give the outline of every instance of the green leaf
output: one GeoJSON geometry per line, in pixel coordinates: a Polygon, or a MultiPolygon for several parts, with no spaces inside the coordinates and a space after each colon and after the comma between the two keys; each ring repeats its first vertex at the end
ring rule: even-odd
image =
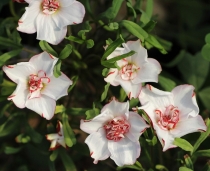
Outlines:
{"type": "MultiPolygon", "coordinates": [[[[48,162],[49,170],[52,171],[56,171],[55,165],[54,162],[53,162],[49,160],[48,162]]],[[[22,170],[21,169],[21,171],[22,171],[22,170]]]]}
{"type": "Polygon", "coordinates": [[[106,18],[110,20],[114,19],[118,13],[118,12],[120,9],[121,5],[123,1],[124,0],[113,0],[112,2],[112,6],[106,10],[106,11],[101,14],[100,14],[99,18],[105,17],[106,18]]]}
{"type": "Polygon", "coordinates": [[[50,161],[55,161],[58,155],[58,150],[53,150],[50,156],[50,161]]]}
{"type": "Polygon", "coordinates": [[[43,138],[43,136],[32,128],[31,127],[29,124],[26,128],[26,133],[29,137],[30,136],[31,141],[38,144],[41,143],[41,142],[43,138]]]}
{"type": "Polygon", "coordinates": [[[206,149],[208,150],[200,150],[195,152],[192,157],[192,160],[195,162],[198,157],[206,157],[210,158],[210,149],[206,149]]]}
{"type": "Polygon", "coordinates": [[[210,60],[210,42],[209,44],[205,44],[202,48],[201,53],[204,59],[208,60],[209,62],[210,60]]]}
{"type": "Polygon", "coordinates": [[[193,170],[186,167],[181,167],[180,166],[179,171],[193,171],[193,170]]]}
{"type": "Polygon", "coordinates": [[[69,124],[68,119],[68,115],[65,113],[63,113],[62,116],[62,120],[63,126],[64,136],[65,142],[69,148],[70,147],[72,146],[76,143],[76,139],[73,131],[69,124]]]}
{"type": "Polygon", "coordinates": [[[70,156],[68,155],[66,151],[63,150],[65,149],[60,148],[59,150],[59,154],[64,165],[65,169],[65,171],[77,171],[76,167],[70,156]]]}
{"type": "Polygon", "coordinates": [[[153,13],[153,0],[147,0],[146,9],[146,11],[145,11],[148,17],[151,18],[153,13]]]}
{"type": "Polygon", "coordinates": [[[147,12],[144,12],[144,11],[140,9],[139,12],[140,10],[141,14],[140,21],[144,24],[142,25],[146,25],[150,20],[149,16],[145,13],[147,12]]]}
{"type": "Polygon", "coordinates": [[[93,47],[94,45],[94,41],[91,39],[90,39],[86,41],[87,47],[88,49],[93,47]]]}
{"type": "Polygon", "coordinates": [[[152,20],[151,20],[142,28],[147,32],[151,32],[154,28],[157,22],[152,20]]]}
{"type": "Polygon", "coordinates": [[[79,78],[79,76],[74,76],[70,79],[73,81],[73,84],[69,87],[68,92],[69,93],[75,86],[79,78]]]}
{"type": "Polygon", "coordinates": [[[66,108],[62,105],[57,105],[54,113],[56,114],[65,112],[66,110],[66,108]]]}
{"type": "Polygon", "coordinates": [[[132,98],[129,103],[129,108],[136,107],[139,103],[139,98],[132,98]]]}
{"type": "Polygon", "coordinates": [[[18,137],[17,135],[15,139],[17,143],[26,143],[30,142],[31,138],[27,135],[23,133],[19,134],[18,137]]]}
{"type": "Polygon", "coordinates": [[[181,50],[177,56],[170,62],[166,64],[164,64],[164,66],[169,67],[173,67],[179,64],[179,63],[187,54],[185,53],[188,53],[184,50],[181,50]]]}
{"type": "Polygon", "coordinates": [[[138,38],[142,41],[143,41],[148,37],[148,33],[144,30],[137,24],[131,21],[127,20],[122,20],[120,23],[120,25],[125,27],[129,32],[138,38]]]}
{"type": "Polygon", "coordinates": [[[159,50],[162,54],[166,54],[167,52],[164,48],[158,41],[154,36],[150,35],[148,35],[146,39],[145,37],[145,41],[154,47],[158,49],[159,49],[159,50]]]}
{"type": "Polygon", "coordinates": [[[55,65],[53,71],[54,76],[57,78],[60,76],[61,76],[61,71],[60,70],[62,61],[59,59],[55,65]]]}
{"type": "Polygon", "coordinates": [[[101,111],[97,108],[95,108],[90,110],[89,110],[85,112],[86,116],[87,121],[88,120],[93,118],[99,114],[100,112],[101,111]]]}
{"type": "Polygon", "coordinates": [[[67,39],[71,41],[75,42],[79,44],[83,44],[85,41],[81,39],[74,36],[71,36],[64,38],[67,39]]]}
{"type": "Polygon", "coordinates": [[[109,69],[108,68],[104,68],[102,71],[102,74],[105,78],[109,72],[109,69]]]}
{"type": "Polygon", "coordinates": [[[22,147],[15,148],[13,147],[6,146],[4,150],[5,154],[13,154],[17,153],[22,150],[22,147]]]}
{"type": "Polygon", "coordinates": [[[153,136],[152,140],[148,139],[146,139],[146,140],[150,146],[155,146],[157,143],[157,137],[155,136],[153,136]]]}
{"type": "Polygon", "coordinates": [[[210,98],[209,93],[210,95],[210,87],[207,87],[203,89],[198,92],[198,95],[202,102],[206,108],[207,109],[209,109],[210,111],[210,103],[209,105],[210,98]]]}
{"type": "Polygon", "coordinates": [[[118,99],[120,100],[118,101],[124,101],[126,99],[127,95],[122,87],[121,89],[120,87],[120,95],[118,99]]]}
{"type": "Polygon", "coordinates": [[[171,91],[176,85],[176,83],[172,80],[169,78],[167,78],[161,75],[159,75],[159,77],[158,81],[160,85],[163,89],[167,91],[171,91]]]}
{"type": "Polygon", "coordinates": [[[84,108],[67,108],[66,110],[67,114],[72,115],[85,115],[85,112],[90,109],[84,108]]]}
{"type": "Polygon", "coordinates": [[[194,170],[193,167],[193,163],[189,155],[187,154],[185,155],[184,156],[184,157],[187,168],[194,170]]]}
{"type": "Polygon", "coordinates": [[[195,152],[203,141],[209,136],[210,132],[210,119],[207,119],[206,121],[207,131],[202,133],[201,134],[197,141],[196,141],[194,145],[194,149],[193,152],[195,152]]]}
{"type": "Polygon", "coordinates": [[[210,159],[202,169],[201,171],[210,171],[210,159]]]}
{"type": "Polygon", "coordinates": [[[174,142],[172,143],[175,145],[183,149],[183,150],[192,152],[193,150],[193,146],[187,141],[181,138],[175,138],[174,142]]]}
{"type": "Polygon", "coordinates": [[[15,43],[14,41],[7,38],[1,37],[0,35],[0,45],[4,47],[5,47],[9,48],[7,47],[18,49],[22,48],[22,46],[15,43]]]}
{"type": "Polygon", "coordinates": [[[128,7],[132,10],[134,18],[136,18],[137,14],[136,16],[136,12],[132,5],[132,1],[131,0],[127,0],[129,1],[126,3],[128,7]]]}
{"type": "Polygon", "coordinates": [[[116,170],[119,171],[123,169],[128,168],[140,171],[145,171],[141,164],[137,161],[136,162],[134,165],[127,165],[119,167],[118,166],[116,170]]]}
{"type": "Polygon", "coordinates": [[[11,58],[16,56],[22,51],[19,49],[17,50],[13,50],[9,52],[3,53],[5,54],[0,55],[0,66],[3,66],[7,60],[11,59],[11,58]]]}
{"type": "Polygon", "coordinates": [[[168,169],[163,165],[158,164],[154,167],[158,170],[165,171],[168,171],[168,169]]]}
{"type": "Polygon", "coordinates": [[[210,33],[208,33],[205,37],[205,42],[208,44],[210,44],[210,33]]]}
{"type": "Polygon", "coordinates": [[[42,50],[47,52],[55,57],[58,57],[58,54],[57,53],[46,41],[42,40],[39,42],[39,45],[42,50]]]}
{"type": "Polygon", "coordinates": [[[101,61],[105,60],[114,50],[124,42],[123,38],[120,36],[120,37],[109,45],[106,49],[106,50],[103,55],[101,59],[101,61]]]}
{"type": "Polygon", "coordinates": [[[106,98],[110,84],[111,83],[107,83],[104,87],[104,91],[101,96],[101,102],[106,98]]]}
{"type": "Polygon", "coordinates": [[[60,53],[59,56],[60,59],[66,59],[68,56],[69,58],[69,56],[72,52],[72,46],[69,44],[68,43],[60,53]]]}
{"type": "Polygon", "coordinates": [[[182,61],[179,63],[178,68],[182,75],[184,79],[187,83],[195,86],[196,90],[200,89],[204,83],[207,78],[209,69],[209,63],[204,60],[201,55],[202,54],[198,53],[194,56],[188,53],[186,53],[186,54],[182,61]]]}

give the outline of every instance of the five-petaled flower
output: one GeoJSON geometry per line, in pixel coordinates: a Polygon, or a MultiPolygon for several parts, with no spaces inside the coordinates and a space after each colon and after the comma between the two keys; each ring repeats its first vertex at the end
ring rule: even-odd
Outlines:
{"type": "Polygon", "coordinates": [[[174,138],[178,137],[178,138],[189,133],[200,131],[206,131],[206,126],[202,118],[199,114],[199,109],[196,100],[194,91],[194,87],[190,85],[181,85],[176,87],[170,92],[166,92],[159,90],[155,88],[150,85],[146,85],[146,87],[143,87],[140,94],[139,99],[142,105],[141,109],[142,109],[147,113],[151,120],[154,128],[161,143],[163,147],[163,152],[170,148],[177,147],[173,144],[174,138]]]}
{"type": "Polygon", "coordinates": [[[49,149],[51,151],[57,149],[59,146],[60,148],[60,145],[64,147],[65,148],[67,147],[65,142],[63,130],[63,126],[61,122],[59,121],[57,122],[56,131],[58,133],[54,133],[46,135],[46,139],[50,141],[51,141],[51,145],[49,149]]]}
{"type": "Polygon", "coordinates": [[[56,78],[53,74],[53,69],[58,59],[54,57],[46,52],[42,53],[32,57],[28,62],[22,62],[15,65],[9,65],[3,67],[3,71],[6,73],[9,78],[17,84],[16,90],[8,98],[8,100],[12,100],[17,107],[22,108],[26,107],[34,111],[39,114],[43,117],[49,120],[53,117],[56,105],[55,101],[59,99],[59,98],[68,94],[67,91],[68,87],[73,83],[67,76],[62,73],[61,77],[56,78]]]}
{"type": "Polygon", "coordinates": [[[85,10],[83,5],[79,2],[75,0],[25,0],[29,5],[30,6],[26,7],[26,11],[20,19],[18,23],[19,25],[17,28],[17,30],[22,32],[29,33],[29,34],[37,32],[37,39],[41,40],[45,40],[50,43],[55,45],[61,42],[65,36],[67,31],[67,25],[78,24],[82,22],[85,14],[85,10]]]}
{"type": "Polygon", "coordinates": [[[121,85],[130,99],[133,98],[131,97],[137,98],[141,90],[143,81],[144,82],[157,82],[158,80],[158,75],[161,71],[161,67],[159,63],[159,62],[152,58],[148,58],[147,54],[147,50],[141,45],[140,40],[136,40],[138,41],[129,41],[125,44],[123,44],[123,48],[116,48],[115,51],[108,56],[107,59],[110,59],[129,52],[132,50],[136,52],[135,54],[129,57],[117,61],[117,65],[118,65],[120,69],[115,68],[111,68],[107,76],[104,80],[114,86],[116,86],[121,85]]]}
{"type": "Polygon", "coordinates": [[[105,160],[110,156],[111,160],[112,158],[118,166],[122,166],[127,164],[130,165],[134,164],[136,160],[140,154],[140,149],[139,136],[143,133],[145,129],[149,127],[141,117],[137,113],[129,111],[129,102],[122,103],[118,102],[114,99],[108,104],[103,107],[100,114],[91,120],[81,120],[80,128],[84,131],[90,134],[84,142],[89,146],[90,152],[91,157],[94,158],[95,165],[99,160],[105,160]]]}

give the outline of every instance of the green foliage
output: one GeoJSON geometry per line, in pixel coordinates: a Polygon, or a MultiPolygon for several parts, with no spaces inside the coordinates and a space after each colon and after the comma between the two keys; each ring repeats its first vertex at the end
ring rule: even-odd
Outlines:
{"type": "Polygon", "coordinates": [[[175,138],[174,142],[172,143],[175,145],[183,149],[183,150],[193,152],[193,146],[187,141],[181,138],[175,138]]]}

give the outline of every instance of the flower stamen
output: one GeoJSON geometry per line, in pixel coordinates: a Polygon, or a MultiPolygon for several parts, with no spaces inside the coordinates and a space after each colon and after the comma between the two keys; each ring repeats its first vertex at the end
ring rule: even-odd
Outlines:
{"type": "Polygon", "coordinates": [[[57,11],[60,6],[58,1],[54,0],[43,0],[42,7],[43,9],[43,13],[48,14],[46,15],[52,14],[57,11]]]}
{"type": "Polygon", "coordinates": [[[129,80],[133,80],[137,75],[136,71],[139,69],[141,68],[139,68],[133,64],[129,63],[129,64],[124,65],[119,72],[120,75],[122,79],[127,81],[129,80]]]}

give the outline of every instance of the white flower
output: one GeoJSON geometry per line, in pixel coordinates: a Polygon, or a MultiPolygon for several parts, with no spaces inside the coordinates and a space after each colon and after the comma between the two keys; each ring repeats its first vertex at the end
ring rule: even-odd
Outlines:
{"type": "Polygon", "coordinates": [[[139,136],[143,133],[145,129],[149,127],[141,117],[137,113],[129,111],[129,102],[122,103],[112,100],[111,102],[103,107],[101,111],[101,114],[97,116],[91,120],[81,120],[80,128],[84,131],[90,134],[84,142],[89,146],[90,152],[91,157],[94,158],[95,165],[99,160],[105,160],[110,156],[111,160],[112,158],[118,166],[129,165],[133,165],[140,154],[140,149],[139,136]]]}
{"type": "Polygon", "coordinates": [[[51,145],[49,150],[51,150],[49,151],[53,150],[57,149],[61,144],[65,149],[66,147],[64,136],[62,123],[59,121],[57,123],[56,129],[57,133],[51,134],[46,135],[46,139],[50,141],[51,141],[51,145]]]}
{"type": "Polygon", "coordinates": [[[114,86],[116,86],[121,85],[130,99],[133,97],[136,98],[138,97],[141,90],[142,84],[144,82],[158,82],[158,75],[161,71],[161,67],[158,61],[152,58],[148,58],[147,54],[147,50],[141,45],[140,40],[136,40],[138,41],[129,41],[125,44],[123,44],[123,48],[116,48],[114,52],[107,57],[107,59],[110,59],[129,52],[132,50],[136,52],[135,54],[131,56],[118,61],[117,60],[117,64],[120,68],[119,70],[116,68],[111,68],[107,76],[104,80],[114,86]]]}
{"type": "Polygon", "coordinates": [[[61,42],[65,36],[67,31],[67,25],[78,24],[82,22],[85,14],[85,10],[83,5],[79,2],[75,0],[25,0],[29,5],[30,6],[26,7],[26,11],[20,19],[18,23],[19,25],[17,28],[17,30],[22,32],[29,33],[29,34],[37,32],[37,39],[41,40],[45,40],[50,43],[55,45],[61,42]]]}
{"type": "Polygon", "coordinates": [[[199,109],[196,100],[194,91],[194,87],[190,85],[181,85],[176,87],[170,92],[166,92],[159,90],[155,88],[150,85],[146,85],[146,87],[143,87],[140,94],[139,99],[142,105],[145,105],[139,108],[143,109],[147,113],[151,120],[154,128],[161,143],[163,147],[163,152],[170,148],[177,147],[173,144],[174,138],[178,137],[178,138],[189,133],[193,132],[202,131],[206,131],[206,126],[202,118],[199,114],[199,109]]]}
{"type": "Polygon", "coordinates": [[[8,100],[12,100],[17,107],[22,108],[26,107],[34,111],[39,114],[43,117],[49,120],[53,117],[56,105],[55,101],[59,99],[59,98],[68,94],[67,91],[68,87],[73,83],[67,76],[63,74],[58,78],[54,77],[53,72],[53,68],[56,63],[58,59],[54,57],[46,52],[42,53],[32,57],[28,62],[22,62],[15,65],[3,66],[3,70],[11,80],[17,84],[16,90],[8,98],[8,100]]]}
{"type": "Polygon", "coordinates": [[[15,1],[19,3],[25,3],[25,0],[12,0],[15,1]]]}

